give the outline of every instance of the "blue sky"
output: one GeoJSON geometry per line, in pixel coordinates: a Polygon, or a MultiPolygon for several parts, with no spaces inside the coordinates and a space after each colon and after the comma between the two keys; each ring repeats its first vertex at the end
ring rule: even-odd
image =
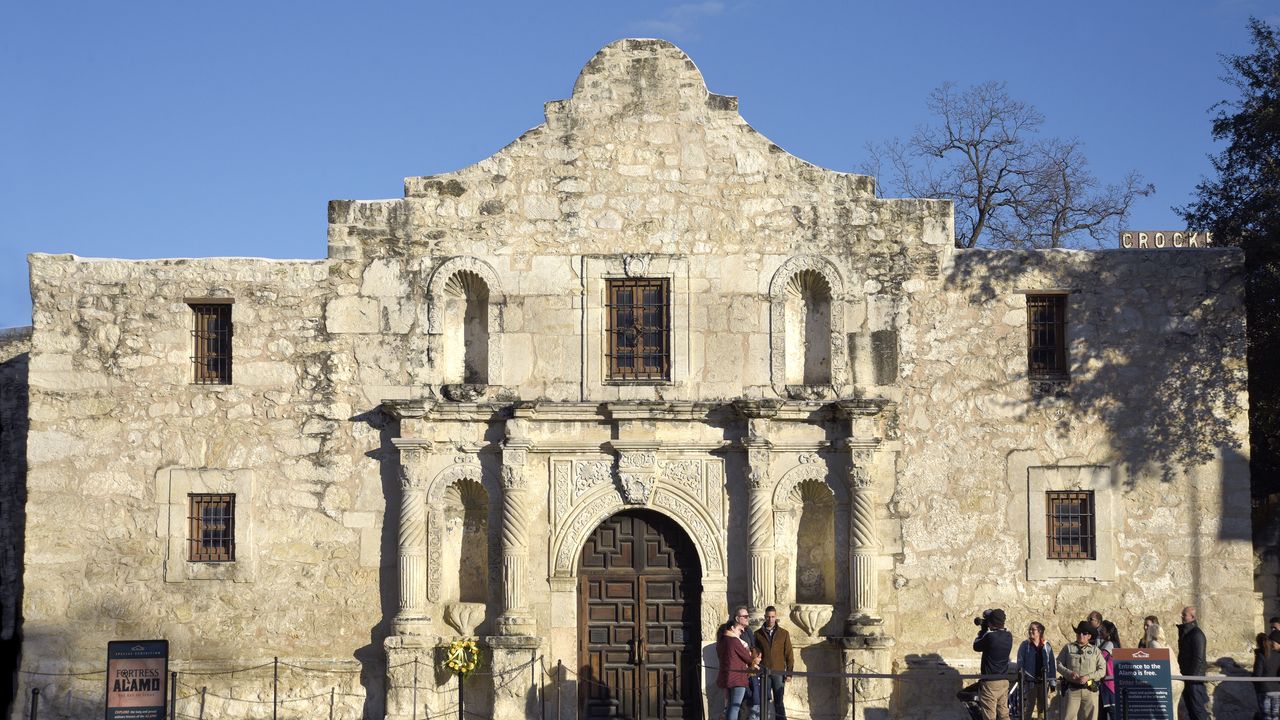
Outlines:
{"type": "Polygon", "coordinates": [[[1252,15],[1280,23],[1277,0],[1216,0],[1169,2],[776,2],[765,0],[680,2],[272,2],[20,2],[8,4],[0,28],[0,77],[5,105],[0,128],[0,327],[30,324],[26,253],[68,252],[90,257],[246,256],[316,259],[324,255],[327,200],[399,197],[404,177],[444,172],[475,163],[542,121],[542,103],[567,96],[580,69],[601,46],[624,36],[661,37],[677,43],[696,61],[713,92],[739,96],[743,117],[783,148],[818,165],[849,172],[865,159],[865,143],[905,135],[926,120],[925,98],[941,82],[1007,81],[1010,94],[1037,106],[1046,117],[1046,134],[1079,137],[1099,178],[1111,181],[1136,168],[1158,187],[1135,207],[1128,226],[1160,229],[1180,226],[1170,207],[1186,203],[1197,180],[1209,170],[1211,104],[1230,96],[1217,55],[1249,51],[1246,19],[1252,15]]]}

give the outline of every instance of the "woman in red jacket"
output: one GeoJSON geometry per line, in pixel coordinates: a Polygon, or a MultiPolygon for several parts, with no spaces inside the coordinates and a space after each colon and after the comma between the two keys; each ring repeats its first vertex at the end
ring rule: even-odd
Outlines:
{"type": "Polygon", "coordinates": [[[716,682],[717,687],[725,689],[725,720],[738,720],[739,713],[751,674],[751,656],[746,644],[741,639],[742,628],[736,623],[732,623],[721,631],[716,647],[719,664],[716,682]]]}

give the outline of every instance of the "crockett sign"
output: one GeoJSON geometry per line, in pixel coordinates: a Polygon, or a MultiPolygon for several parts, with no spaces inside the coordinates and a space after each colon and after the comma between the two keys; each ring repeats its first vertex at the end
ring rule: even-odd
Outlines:
{"type": "Polygon", "coordinates": [[[1212,246],[1212,234],[1208,232],[1196,231],[1149,231],[1121,230],[1120,235],[1120,247],[1124,249],[1200,248],[1212,246]]]}

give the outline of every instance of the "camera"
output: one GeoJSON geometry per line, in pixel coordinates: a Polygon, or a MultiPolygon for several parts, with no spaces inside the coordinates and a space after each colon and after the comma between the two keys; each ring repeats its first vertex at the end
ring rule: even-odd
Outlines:
{"type": "Polygon", "coordinates": [[[981,612],[981,617],[973,618],[973,623],[977,626],[983,626],[988,624],[994,609],[987,609],[981,612]]]}

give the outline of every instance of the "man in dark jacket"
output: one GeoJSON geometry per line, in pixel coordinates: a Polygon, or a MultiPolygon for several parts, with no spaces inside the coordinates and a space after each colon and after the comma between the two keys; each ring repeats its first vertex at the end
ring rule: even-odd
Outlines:
{"type": "MultiPolygon", "coordinates": [[[[980,626],[980,631],[973,644],[974,651],[981,652],[981,671],[982,676],[993,675],[1007,675],[1009,671],[1009,659],[1012,648],[1012,634],[1005,629],[1006,613],[1001,609],[997,608],[984,613],[980,626]]],[[[1010,680],[1006,679],[984,679],[979,682],[978,702],[985,720],[1009,720],[1008,695],[1010,680]]]]}
{"type": "Polygon", "coordinates": [[[766,691],[765,703],[771,696],[773,705],[773,717],[779,720],[786,720],[784,701],[785,684],[790,681],[790,674],[793,670],[794,662],[793,648],[788,631],[778,625],[776,607],[770,606],[765,609],[763,626],[754,633],[755,646],[761,651],[761,665],[769,671],[769,686],[766,691]]]}
{"type": "MultiPolygon", "coordinates": [[[[1198,627],[1196,608],[1192,606],[1183,607],[1181,615],[1182,623],[1178,625],[1178,662],[1180,674],[1186,676],[1204,676],[1207,670],[1206,659],[1206,642],[1204,632],[1198,627]]],[[[1184,681],[1184,688],[1180,704],[1185,706],[1188,720],[1207,720],[1207,693],[1204,681],[1184,681]]]]}

